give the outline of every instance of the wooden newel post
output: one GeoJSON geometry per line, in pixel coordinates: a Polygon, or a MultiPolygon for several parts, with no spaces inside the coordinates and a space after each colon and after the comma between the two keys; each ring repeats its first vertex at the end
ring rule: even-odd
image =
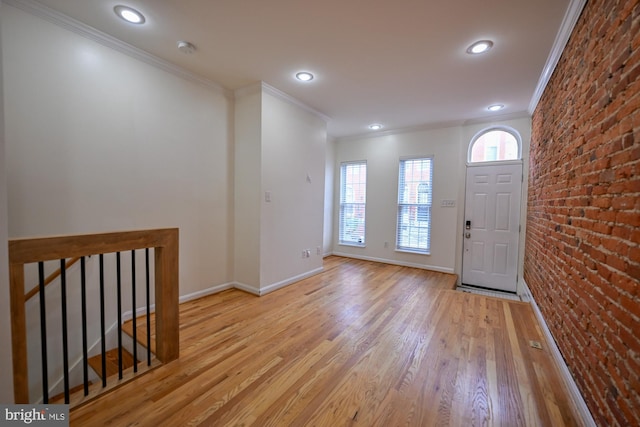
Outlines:
{"type": "Polygon", "coordinates": [[[155,286],[156,340],[156,356],[161,362],[166,363],[179,358],[179,263],[179,234],[178,229],[166,230],[162,246],[155,247],[155,286]]]}
{"type": "Polygon", "coordinates": [[[14,376],[13,386],[15,403],[21,404],[25,404],[29,403],[29,390],[27,348],[27,340],[24,287],[24,265],[21,263],[10,263],[10,304],[12,321],[11,325],[12,341],[12,360],[14,376]]]}

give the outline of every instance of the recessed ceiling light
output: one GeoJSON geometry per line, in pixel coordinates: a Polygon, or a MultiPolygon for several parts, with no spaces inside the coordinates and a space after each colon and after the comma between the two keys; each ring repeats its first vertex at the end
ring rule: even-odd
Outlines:
{"type": "Polygon", "coordinates": [[[493,42],[489,40],[482,40],[474,43],[470,46],[469,47],[466,51],[468,54],[480,54],[486,52],[492,48],[493,44],[493,42]]]}
{"type": "Polygon", "coordinates": [[[383,125],[381,124],[376,123],[369,125],[369,129],[372,130],[379,130],[383,128],[383,125]]]}
{"type": "Polygon", "coordinates": [[[114,7],[114,12],[122,19],[130,23],[135,24],[143,24],[145,21],[145,17],[141,13],[134,9],[123,5],[119,5],[114,7]]]}
{"type": "Polygon", "coordinates": [[[487,107],[488,110],[493,112],[501,110],[505,107],[503,104],[495,104],[493,105],[489,105],[491,106],[487,107]]]}
{"type": "Polygon", "coordinates": [[[297,79],[301,81],[306,82],[310,81],[314,79],[314,75],[312,73],[304,71],[300,72],[299,72],[295,75],[297,79]]]}
{"type": "Polygon", "coordinates": [[[185,41],[178,41],[177,44],[178,49],[182,52],[188,54],[195,52],[196,48],[192,43],[185,41]]]}

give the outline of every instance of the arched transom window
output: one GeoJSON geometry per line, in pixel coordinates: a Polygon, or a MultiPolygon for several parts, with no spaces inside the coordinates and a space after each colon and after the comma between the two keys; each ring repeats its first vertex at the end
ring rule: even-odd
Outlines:
{"type": "Polygon", "coordinates": [[[468,155],[468,162],[471,163],[497,161],[501,161],[516,160],[521,158],[520,138],[515,130],[503,128],[489,128],[477,134],[471,142],[468,155]]]}

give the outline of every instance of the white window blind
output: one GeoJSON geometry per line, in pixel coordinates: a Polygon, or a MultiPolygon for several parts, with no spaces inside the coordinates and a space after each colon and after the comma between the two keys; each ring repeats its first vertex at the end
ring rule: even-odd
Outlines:
{"type": "Polygon", "coordinates": [[[340,202],[339,225],[339,243],[349,245],[364,246],[365,242],[365,221],[367,168],[366,161],[360,161],[358,162],[346,162],[341,164],[340,173],[340,202]]]}
{"type": "Polygon", "coordinates": [[[398,194],[397,229],[396,249],[399,250],[426,254],[430,253],[430,238],[432,195],[433,159],[429,157],[421,158],[401,159],[399,167],[398,194]]]}

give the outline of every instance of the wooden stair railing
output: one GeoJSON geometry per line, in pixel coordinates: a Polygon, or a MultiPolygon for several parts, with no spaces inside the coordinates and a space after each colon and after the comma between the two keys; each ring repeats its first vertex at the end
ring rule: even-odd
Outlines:
{"type": "MultiPolygon", "coordinates": [[[[26,317],[25,303],[31,291],[25,295],[24,268],[26,264],[103,254],[154,248],[155,298],[155,357],[159,362],[164,363],[177,359],[179,354],[178,295],[178,252],[179,232],[177,228],[161,229],[40,238],[9,239],[10,295],[14,389],[14,403],[29,403],[29,392],[26,317]]],[[[44,290],[44,280],[40,281],[39,292],[44,290]]]]}

